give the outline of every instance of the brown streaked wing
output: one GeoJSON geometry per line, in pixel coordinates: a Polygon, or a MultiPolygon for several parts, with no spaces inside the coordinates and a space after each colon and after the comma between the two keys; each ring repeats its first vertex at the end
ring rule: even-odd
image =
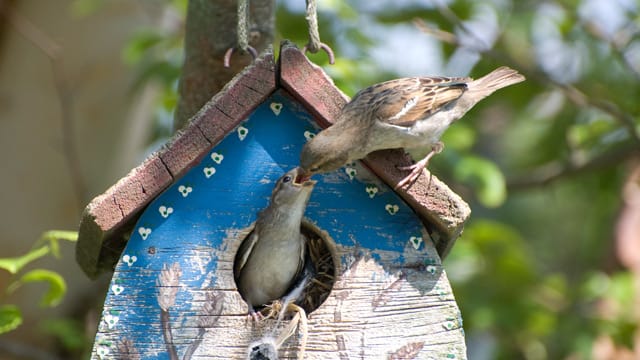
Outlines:
{"type": "Polygon", "coordinates": [[[472,80],[468,78],[429,77],[425,78],[406,78],[389,81],[381,84],[377,91],[381,96],[377,100],[375,95],[371,97],[375,106],[375,116],[380,120],[397,126],[411,126],[417,121],[426,117],[447,103],[456,99],[466,90],[466,83],[472,80]]]}

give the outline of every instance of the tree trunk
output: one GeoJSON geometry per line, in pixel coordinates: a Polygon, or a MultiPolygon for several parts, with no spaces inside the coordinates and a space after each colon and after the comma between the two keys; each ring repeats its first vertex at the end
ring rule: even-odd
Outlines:
{"type": "MultiPolygon", "coordinates": [[[[185,41],[185,59],[179,89],[180,99],[175,113],[174,130],[182,128],[193,115],[237,73],[252,61],[251,55],[236,51],[233,55],[230,68],[224,68],[223,63],[223,57],[228,48],[237,46],[237,0],[190,0],[188,7],[185,41]]],[[[275,0],[254,0],[249,2],[250,7],[248,23],[249,29],[249,44],[259,52],[268,46],[273,42],[275,23],[275,0]]]]}

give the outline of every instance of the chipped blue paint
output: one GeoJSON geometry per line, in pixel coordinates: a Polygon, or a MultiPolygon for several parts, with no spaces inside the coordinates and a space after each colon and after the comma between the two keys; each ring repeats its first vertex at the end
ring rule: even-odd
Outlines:
{"type": "MultiPolygon", "coordinates": [[[[285,172],[298,164],[301,147],[309,137],[318,131],[306,110],[278,91],[251,114],[247,121],[230,133],[197,165],[154,200],[140,217],[119,262],[105,302],[105,309],[94,351],[94,357],[108,358],[115,346],[108,333],[127,334],[143,358],[168,359],[159,323],[160,311],[157,298],[157,279],[164,264],[179,263],[182,271],[179,284],[194,290],[212,286],[217,265],[211,249],[220,248],[228,230],[246,228],[254,222],[258,212],[266,206],[276,180],[285,172]],[[195,251],[200,263],[186,263],[186,259],[192,259],[195,251]]],[[[375,260],[383,250],[401,253],[409,245],[423,249],[420,219],[396,194],[380,182],[362,182],[353,176],[353,165],[337,172],[316,176],[317,182],[305,216],[331,235],[337,244],[350,247],[356,246],[371,251],[375,260]]],[[[177,294],[175,305],[171,310],[172,321],[183,322],[196,315],[191,304],[192,294],[183,287],[177,294]]],[[[185,344],[193,339],[184,335],[173,337],[179,355],[184,353],[185,344]]]]}

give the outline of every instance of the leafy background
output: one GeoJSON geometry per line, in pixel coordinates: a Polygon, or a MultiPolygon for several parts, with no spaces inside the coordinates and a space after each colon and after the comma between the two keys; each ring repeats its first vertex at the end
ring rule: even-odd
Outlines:
{"type": "MultiPolygon", "coordinates": [[[[319,2],[319,27],[323,42],[330,44],[337,56],[336,65],[328,65],[325,53],[308,55],[331,75],[337,86],[349,95],[373,83],[397,77],[420,75],[480,76],[503,64],[514,67],[527,76],[527,82],[503,89],[478,105],[444,134],[445,151],[433,159],[429,168],[472,205],[472,217],[445,263],[464,321],[470,359],[631,359],[640,357],[640,264],[639,165],[640,67],[640,3],[636,0],[556,0],[552,1],[502,0],[400,1],[328,0],[319,2]]],[[[118,90],[143,107],[149,120],[140,136],[144,145],[124,155],[134,165],[171,137],[173,113],[177,103],[177,86],[182,64],[186,0],[161,1],[139,0],[136,12],[147,20],[129,28],[114,60],[130,75],[126,86],[118,90]]],[[[77,311],[70,304],[63,313],[23,311],[24,322],[35,324],[50,341],[42,345],[47,356],[31,351],[13,349],[0,340],[0,353],[21,358],[86,358],[99,309],[77,311]]],[[[287,37],[301,46],[308,41],[303,0],[276,1],[276,43],[287,37]]],[[[59,10],[76,21],[112,20],[124,14],[113,3],[96,0],[74,0],[59,10]]],[[[21,277],[30,271],[28,267],[0,282],[0,305],[17,303],[13,300],[30,279],[21,277]]],[[[111,174],[78,197],[81,206],[124,173],[111,174]]],[[[15,261],[28,250],[29,240],[21,239],[25,246],[1,251],[15,261]]],[[[44,265],[56,273],[74,257],[68,250],[62,259],[44,265]]],[[[60,283],[59,277],[44,271],[30,278],[51,284],[60,283]]],[[[44,222],[33,227],[40,231],[63,226],[44,222]]],[[[91,122],[90,113],[81,113],[74,121],[91,122]]],[[[98,309],[104,295],[94,295],[93,308],[98,309]]],[[[20,30],[14,19],[3,31],[20,30]]],[[[80,172],[95,174],[95,169],[80,166],[80,172]]],[[[25,335],[18,342],[27,345],[33,340],[25,335]]],[[[90,150],[91,137],[79,144],[90,150]]],[[[73,172],[72,166],[51,171],[73,172]]],[[[106,136],[95,130],[85,136],[106,136]]],[[[71,175],[68,186],[78,186],[71,175]]],[[[133,124],[121,123],[125,130],[133,124]]],[[[98,284],[104,288],[108,278],[98,284]]]]}

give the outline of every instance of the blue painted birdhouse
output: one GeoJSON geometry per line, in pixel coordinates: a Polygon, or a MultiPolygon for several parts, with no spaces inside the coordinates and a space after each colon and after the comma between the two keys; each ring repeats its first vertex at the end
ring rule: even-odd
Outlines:
{"type": "Polygon", "coordinates": [[[386,358],[466,358],[461,318],[441,262],[461,231],[470,209],[436,177],[423,175],[411,189],[394,191],[393,186],[404,176],[396,167],[410,161],[399,151],[379,152],[330,174],[316,175],[317,183],[305,213],[305,229],[317,244],[315,260],[323,259],[328,280],[312,289],[316,300],[305,305],[306,319],[288,316],[253,324],[246,321],[247,308],[234,283],[233,264],[238,246],[251,231],[258,213],[267,206],[276,179],[298,164],[302,145],[336,118],[346,99],[322,70],[308,61],[301,51],[284,42],[277,64],[268,50],[209,101],[167,145],[87,206],[81,224],[76,259],[91,278],[105,270],[114,270],[92,354],[92,359],[242,359],[268,345],[282,358],[296,358],[303,353],[307,359],[386,358]]]}

